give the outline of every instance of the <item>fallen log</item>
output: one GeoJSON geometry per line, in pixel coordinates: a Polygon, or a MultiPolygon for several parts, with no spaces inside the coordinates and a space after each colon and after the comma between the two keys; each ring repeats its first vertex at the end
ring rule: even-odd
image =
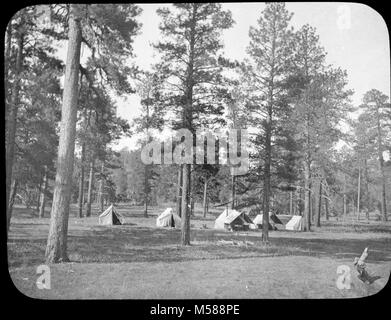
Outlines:
{"type": "Polygon", "coordinates": [[[372,282],[370,276],[366,270],[366,266],[365,261],[368,255],[368,248],[365,248],[360,258],[356,257],[355,256],[354,263],[354,264],[358,273],[358,278],[363,282],[367,284],[369,284],[372,282]]]}

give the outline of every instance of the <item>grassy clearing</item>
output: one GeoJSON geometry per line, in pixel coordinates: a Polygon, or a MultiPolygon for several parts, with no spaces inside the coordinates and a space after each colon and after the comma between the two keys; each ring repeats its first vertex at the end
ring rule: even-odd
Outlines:
{"type": "Polygon", "coordinates": [[[261,232],[227,232],[213,230],[213,223],[218,210],[204,219],[198,211],[192,220],[191,247],[179,246],[180,230],[155,228],[155,217],[163,208],[153,208],[149,218],[142,217],[142,208],[118,206],[127,223],[121,226],[105,227],[97,225],[97,210],[91,218],[74,219],[75,208],[70,212],[68,250],[71,263],[51,266],[52,290],[38,290],[35,284],[37,266],[43,263],[49,219],[42,219],[32,216],[31,211],[23,208],[16,208],[11,227],[8,245],[10,274],[15,284],[21,292],[33,297],[48,298],[204,298],[283,298],[324,297],[331,298],[364,296],[375,293],[383,287],[389,278],[391,255],[391,224],[383,225],[375,222],[350,224],[334,220],[325,222],[323,227],[310,233],[292,232],[281,230],[271,232],[271,243],[267,246],[261,243],[261,232]],[[367,261],[369,270],[381,278],[371,285],[365,285],[358,280],[352,262],[368,245],[370,253],[367,261]],[[336,268],[343,263],[351,267],[353,283],[351,290],[340,291],[336,287],[336,268]],[[219,240],[251,241],[254,245],[241,246],[219,245],[219,240]]]}

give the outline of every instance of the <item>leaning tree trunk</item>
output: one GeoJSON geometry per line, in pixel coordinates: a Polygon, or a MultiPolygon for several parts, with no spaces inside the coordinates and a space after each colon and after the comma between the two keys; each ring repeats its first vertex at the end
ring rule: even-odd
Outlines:
{"type": "Polygon", "coordinates": [[[40,201],[39,216],[40,218],[44,218],[44,214],[46,202],[46,196],[48,184],[48,167],[46,166],[45,165],[44,170],[43,184],[41,188],[40,201]]]}
{"type": "Polygon", "coordinates": [[[86,217],[90,217],[91,215],[92,194],[92,190],[94,182],[94,165],[95,161],[91,159],[90,164],[89,177],[88,190],[86,212],[86,217]]]}
{"type": "Polygon", "coordinates": [[[182,206],[181,210],[182,214],[182,224],[181,241],[182,245],[190,245],[190,215],[189,200],[190,178],[191,164],[183,164],[183,175],[182,196],[181,198],[182,202],[182,206]]]}
{"type": "Polygon", "coordinates": [[[79,180],[79,184],[78,203],[78,213],[77,213],[79,218],[82,218],[83,214],[83,208],[84,188],[84,171],[85,151],[85,143],[82,143],[81,160],[80,175],[79,180]]]}
{"type": "Polygon", "coordinates": [[[11,189],[9,202],[8,205],[10,207],[6,209],[13,211],[12,210],[14,203],[17,190],[18,185],[18,181],[15,179],[14,179],[11,186],[11,189]]]}
{"type": "Polygon", "coordinates": [[[62,112],[57,164],[57,171],[56,175],[49,233],[46,251],[46,263],[57,263],[63,261],[68,261],[67,248],[67,241],[68,223],[74,161],[74,153],[77,115],[78,85],[78,78],[80,65],[81,27],[77,10],[77,5],[71,5],[71,10],[69,20],[68,45],[64,85],[62,112]]]}
{"type": "Polygon", "coordinates": [[[8,231],[11,219],[12,213],[12,206],[9,205],[11,184],[15,150],[15,143],[17,120],[18,109],[19,101],[20,77],[22,70],[23,51],[24,43],[24,35],[22,31],[23,30],[19,30],[17,40],[17,51],[15,71],[15,79],[13,84],[10,105],[9,116],[7,126],[7,130],[6,159],[6,197],[7,219],[7,231],[8,231]]]}

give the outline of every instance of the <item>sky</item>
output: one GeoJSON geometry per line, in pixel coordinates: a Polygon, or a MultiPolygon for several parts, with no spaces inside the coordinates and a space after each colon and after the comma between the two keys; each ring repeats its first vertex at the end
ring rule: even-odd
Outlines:
{"type": "MultiPolygon", "coordinates": [[[[327,52],[326,62],[347,71],[349,84],[348,88],[355,90],[352,100],[354,105],[360,104],[363,94],[373,88],[378,89],[390,97],[390,60],[389,37],[386,24],[382,16],[369,6],[363,4],[334,2],[319,3],[298,2],[286,4],[287,9],[294,14],[290,24],[296,29],[307,23],[316,28],[321,44],[327,52]]],[[[233,27],[223,33],[223,39],[225,46],[223,51],[226,57],[233,59],[242,60],[246,57],[246,48],[249,42],[248,34],[250,26],[255,26],[261,12],[265,7],[265,3],[222,3],[223,8],[231,11],[235,23],[233,27]]],[[[139,4],[143,11],[138,20],[143,24],[140,35],[134,40],[134,52],[136,56],[133,61],[141,68],[148,69],[155,60],[151,43],[156,43],[159,39],[159,18],[156,13],[157,8],[171,6],[167,4],[156,4],[139,4]]],[[[139,114],[140,101],[137,95],[130,95],[125,98],[117,99],[118,106],[117,111],[118,115],[130,121],[139,114]]],[[[135,145],[136,138],[123,138],[114,146],[114,150],[126,147],[132,149],[135,145]]]]}

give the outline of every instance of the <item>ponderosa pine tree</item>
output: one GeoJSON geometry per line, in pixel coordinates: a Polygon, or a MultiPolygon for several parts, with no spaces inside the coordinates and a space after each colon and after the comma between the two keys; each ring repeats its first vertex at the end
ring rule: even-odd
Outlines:
{"type": "Polygon", "coordinates": [[[47,263],[51,263],[64,261],[68,261],[67,250],[67,242],[68,220],[71,191],[71,182],[73,171],[75,136],[77,111],[78,89],[78,82],[80,58],[80,53],[82,33],[80,24],[81,14],[80,8],[76,5],[71,5],[69,20],[69,30],[68,49],[66,65],[62,111],[61,127],[58,154],[57,167],[51,217],[48,240],[46,251],[46,259],[47,263]]]}
{"type": "Polygon", "coordinates": [[[304,177],[304,206],[305,230],[309,231],[311,224],[310,214],[312,189],[311,184],[312,179],[311,174],[314,161],[320,162],[331,145],[339,140],[340,132],[338,126],[339,122],[346,117],[347,113],[350,109],[349,96],[353,93],[346,89],[347,79],[346,72],[338,68],[334,69],[325,65],[325,58],[326,54],[319,42],[319,37],[311,26],[305,25],[294,35],[294,57],[292,61],[292,72],[287,84],[290,90],[290,102],[294,107],[292,118],[292,126],[296,128],[296,133],[295,137],[302,147],[302,161],[304,177]]]}
{"type": "Polygon", "coordinates": [[[57,166],[57,171],[48,241],[46,251],[46,262],[53,263],[68,260],[67,251],[67,234],[70,200],[70,191],[73,169],[77,111],[79,86],[78,81],[80,70],[89,79],[91,87],[96,86],[96,79],[100,79],[98,83],[103,87],[107,85],[118,93],[133,92],[127,78],[132,71],[124,61],[132,56],[132,42],[139,29],[139,25],[135,19],[141,11],[138,7],[132,4],[116,5],[112,4],[78,5],[72,4],[63,8],[68,18],[68,52],[66,65],[63,100],[62,119],[57,166]],[[82,42],[87,46],[91,54],[85,69],[80,66],[80,48],[82,42]]]}
{"type": "MultiPolygon", "coordinates": [[[[215,3],[177,3],[172,10],[167,8],[159,9],[158,14],[162,20],[159,27],[163,38],[155,47],[161,55],[161,62],[158,67],[164,75],[166,89],[171,91],[164,98],[167,104],[173,106],[173,111],[179,119],[173,128],[185,128],[195,133],[197,125],[210,123],[213,114],[222,114],[222,105],[217,101],[221,89],[222,77],[221,72],[223,68],[219,64],[218,54],[223,45],[220,40],[221,32],[232,26],[233,22],[230,12],[221,10],[221,4],[215,3]]],[[[189,208],[190,190],[190,176],[191,164],[183,164],[181,208],[182,218],[182,234],[181,243],[185,245],[190,245],[190,212],[189,208]]]]}
{"type": "Polygon", "coordinates": [[[378,155],[379,169],[381,177],[381,213],[383,221],[387,221],[386,187],[386,177],[385,173],[383,152],[385,151],[385,145],[384,141],[389,135],[385,135],[386,123],[390,124],[389,118],[390,108],[390,104],[389,97],[383,93],[376,89],[372,89],[366,93],[363,98],[363,105],[360,106],[368,116],[372,119],[371,123],[376,127],[376,132],[375,136],[376,142],[376,147],[378,155]]]}
{"type": "Polygon", "coordinates": [[[247,107],[252,115],[251,123],[257,127],[261,124],[261,130],[260,135],[264,135],[265,139],[255,140],[262,143],[261,146],[264,150],[264,157],[262,169],[263,183],[263,241],[268,242],[268,233],[271,187],[272,145],[273,137],[276,126],[274,122],[278,120],[276,118],[279,109],[284,106],[282,101],[285,91],[283,86],[284,80],[287,75],[287,68],[291,58],[291,53],[290,40],[292,33],[288,25],[292,15],[285,7],[285,3],[268,3],[257,22],[257,27],[251,27],[249,33],[250,39],[250,43],[247,51],[250,57],[250,61],[246,62],[243,66],[244,78],[248,84],[248,91],[251,92],[248,100],[247,107]]]}
{"type": "MultiPolygon", "coordinates": [[[[6,197],[13,202],[9,197],[10,181],[14,180],[13,185],[22,188],[28,177],[24,175],[26,167],[30,167],[32,176],[30,183],[38,176],[37,183],[43,185],[42,181],[45,165],[51,172],[53,165],[53,152],[56,142],[55,128],[58,120],[58,106],[60,91],[58,75],[62,70],[62,64],[57,58],[53,56],[54,50],[52,43],[48,40],[43,31],[45,27],[38,21],[41,15],[35,6],[31,6],[23,9],[16,13],[8,24],[5,55],[5,75],[6,129],[6,197]]],[[[12,205],[7,206],[7,223],[9,228],[12,211],[12,205]]],[[[16,188],[13,188],[13,195],[16,195],[16,188]]]]}
{"type": "MultiPolygon", "coordinates": [[[[134,132],[143,134],[143,137],[140,142],[143,147],[153,138],[153,130],[162,130],[164,122],[164,111],[160,99],[161,80],[157,72],[144,72],[138,78],[140,82],[137,86],[137,91],[141,99],[141,115],[133,120],[134,132]]],[[[148,203],[150,198],[151,184],[151,180],[156,174],[152,165],[144,164],[144,184],[143,188],[144,194],[144,216],[148,218],[148,203]]]]}

